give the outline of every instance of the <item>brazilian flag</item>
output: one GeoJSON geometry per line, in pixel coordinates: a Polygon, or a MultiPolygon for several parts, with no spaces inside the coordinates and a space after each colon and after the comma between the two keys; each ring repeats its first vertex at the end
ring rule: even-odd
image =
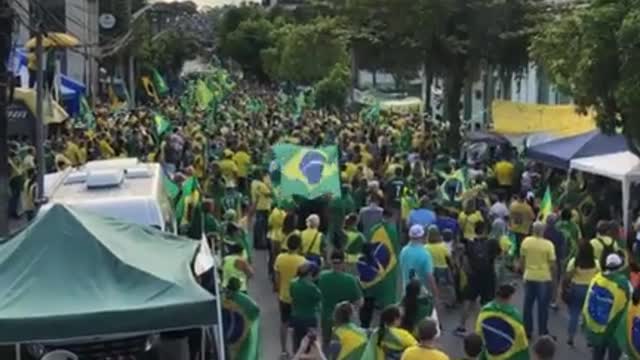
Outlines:
{"type": "Polygon", "coordinates": [[[180,194],[180,188],[165,174],[163,174],[163,182],[165,190],[171,201],[172,206],[173,205],[175,204],[179,194],[180,194]]]}
{"type": "Polygon", "coordinates": [[[333,336],[336,341],[340,343],[341,347],[336,359],[339,360],[360,360],[363,354],[367,344],[367,334],[365,330],[353,324],[347,324],[334,328],[333,332],[333,336]]]}
{"type": "Polygon", "coordinates": [[[634,304],[632,301],[628,306],[621,320],[616,333],[616,339],[620,348],[623,352],[627,354],[630,359],[640,359],[640,303],[634,304]]]}
{"type": "Polygon", "coordinates": [[[170,130],[172,126],[170,121],[163,115],[159,113],[155,113],[153,119],[154,123],[155,137],[158,142],[170,130]]]}
{"type": "Polygon", "coordinates": [[[223,323],[225,344],[229,346],[231,360],[256,360],[261,358],[260,353],[260,310],[258,305],[249,296],[239,292],[235,292],[224,295],[222,317],[223,323]]]}
{"type": "Polygon", "coordinates": [[[624,315],[629,297],[629,281],[623,273],[617,272],[615,273],[605,274],[599,273],[592,281],[589,287],[583,310],[584,326],[585,334],[590,343],[595,346],[601,345],[606,339],[614,336],[624,315]]]}
{"type": "Polygon", "coordinates": [[[195,97],[196,107],[200,110],[207,110],[214,99],[215,95],[209,88],[205,82],[201,79],[197,81],[195,88],[195,93],[194,91],[195,97]]]}
{"type": "Polygon", "coordinates": [[[188,236],[194,239],[200,239],[202,236],[204,222],[202,204],[202,197],[199,184],[197,178],[193,177],[190,177],[183,182],[180,192],[180,196],[176,206],[176,218],[181,229],[180,233],[188,236]]]}
{"type": "Polygon", "coordinates": [[[446,175],[443,182],[440,187],[440,191],[441,197],[444,201],[445,206],[456,207],[460,207],[463,197],[463,195],[469,187],[467,168],[457,169],[452,175],[446,175]]]}
{"type": "Polygon", "coordinates": [[[387,329],[382,336],[382,341],[378,342],[379,336],[380,338],[379,330],[376,330],[370,337],[366,347],[360,360],[377,360],[400,359],[404,350],[418,343],[411,333],[401,328],[392,327],[387,329]]]}
{"type": "Polygon", "coordinates": [[[374,297],[379,305],[383,307],[396,303],[396,293],[398,278],[398,256],[400,248],[398,236],[392,224],[385,223],[383,222],[373,227],[368,236],[369,242],[365,246],[365,254],[359,258],[356,266],[360,283],[366,295],[374,297]]]}
{"type": "Polygon", "coordinates": [[[335,197],[341,197],[340,173],[338,163],[338,149],[336,145],[317,148],[305,147],[289,144],[276,144],[272,149],[275,156],[276,165],[274,168],[279,170],[279,195],[285,198],[297,195],[311,200],[326,194],[331,194],[335,197]]]}
{"type": "Polygon", "coordinates": [[[483,358],[489,360],[529,360],[528,343],[526,333],[521,315],[517,311],[512,305],[503,304],[493,301],[483,307],[478,317],[476,325],[476,331],[483,339],[485,346],[483,358]]]}

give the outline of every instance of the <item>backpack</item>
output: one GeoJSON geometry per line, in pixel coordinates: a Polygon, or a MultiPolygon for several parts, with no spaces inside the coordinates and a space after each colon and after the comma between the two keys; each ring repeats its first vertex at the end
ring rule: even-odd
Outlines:
{"type": "Polygon", "coordinates": [[[606,259],[610,254],[615,253],[615,240],[612,239],[611,243],[609,244],[605,244],[604,240],[600,237],[596,237],[597,241],[602,245],[603,249],[599,260],[600,262],[601,269],[605,269],[606,267],[606,259]]]}

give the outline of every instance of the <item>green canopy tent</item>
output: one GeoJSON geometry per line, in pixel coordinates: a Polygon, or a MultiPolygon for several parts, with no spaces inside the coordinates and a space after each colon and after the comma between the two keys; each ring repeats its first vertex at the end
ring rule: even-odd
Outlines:
{"type": "Polygon", "coordinates": [[[117,334],[150,332],[210,326],[216,322],[216,299],[198,284],[191,272],[191,265],[198,248],[197,242],[148,228],[102,217],[61,205],[54,205],[50,210],[40,216],[28,227],[0,245],[0,284],[4,290],[0,302],[0,343],[24,343],[48,340],[61,340],[117,334]]]}

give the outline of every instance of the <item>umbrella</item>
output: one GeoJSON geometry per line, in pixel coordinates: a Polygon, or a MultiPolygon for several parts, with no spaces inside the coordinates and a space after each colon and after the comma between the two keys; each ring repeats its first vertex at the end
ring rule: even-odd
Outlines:
{"type": "MultiPolygon", "coordinates": [[[[75,37],[71,35],[64,33],[55,32],[51,33],[48,33],[43,36],[43,47],[57,47],[64,48],[77,46],[79,44],[79,40],[75,37]]],[[[34,49],[36,46],[37,37],[33,37],[26,42],[25,47],[28,49],[34,49]]]]}

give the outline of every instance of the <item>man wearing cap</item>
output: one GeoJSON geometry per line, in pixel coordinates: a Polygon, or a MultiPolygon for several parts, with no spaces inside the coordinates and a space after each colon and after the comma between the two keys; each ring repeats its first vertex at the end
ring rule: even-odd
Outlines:
{"type": "Polygon", "coordinates": [[[409,242],[401,251],[399,260],[402,277],[402,288],[404,289],[413,278],[417,278],[427,289],[431,290],[437,303],[438,291],[433,274],[433,260],[431,255],[424,246],[424,236],[425,232],[422,226],[417,224],[412,226],[409,231],[409,242]]]}
{"type": "Polygon", "coordinates": [[[320,273],[318,281],[318,286],[322,294],[322,309],[321,313],[322,335],[323,343],[328,344],[331,336],[333,313],[336,305],[341,302],[347,301],[356,306],[356,308],[361,307],[363,300],[362,293],[358,279],[347,272],[347,264],[345,260],[345,253],[341,250],[336,249],[332,253],[330,257],[331,268],[320,273]]]}
{"type": "Polygon", "coordinates": [[[603,360],[607,357],[611,360],[620,359],[621,353],[615,334],[627,308],[631,291],[631,285],[626,274],[622,271],[624,267],[624,259],[617,253],[611,253],[606,257],[604,271],[596,275],[591,281],[583,309],[585,335],[589,343],[593,348],[593,360],[603,360]]]}

